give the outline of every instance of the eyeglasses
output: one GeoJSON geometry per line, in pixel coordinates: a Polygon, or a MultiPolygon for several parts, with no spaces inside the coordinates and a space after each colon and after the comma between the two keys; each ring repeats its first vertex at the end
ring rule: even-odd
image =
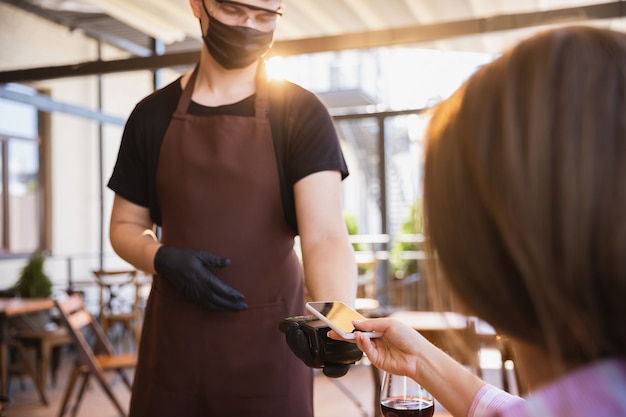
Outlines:
{"type": "Polygon", "coordinates": [[[278,19],[282,14],[282,6],[275,10],[264,8],[262,7],[230,0],[214,0],[217,4],[217,9],[222,17],[221,21],[227,24],[241,26],[245,25],[246,21],[250,19],[256,29],[263,31],[270,31],[275,29],[278,19]]]}

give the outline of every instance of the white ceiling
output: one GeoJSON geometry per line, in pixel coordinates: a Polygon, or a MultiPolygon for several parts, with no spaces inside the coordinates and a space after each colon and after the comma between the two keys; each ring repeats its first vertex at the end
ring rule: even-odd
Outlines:
{"type": "MultiPolygon", "coordinates": [[[[276,42],[358,34],[362,37],[368,37],[367,33],[379,33],[391,42],[397,42],[397,38],[385,32],[394,29],[423,27],[430,28],[434,25],[446,23],[441,36],[449,36],[456,26],[452,23],[484,19],[474,24],[487,25],[500,16],[499,23],[511,27],[532,24],[535,31],[538,24],[583,21],[593,17],[586,8],[592,5],[613,3],[615,10],[621,9],[620,2],[584,0],[284,0],[284,14],[276,34],[276,42]],[[525,21],[518,24],[515,21],[521,13],[525,15],[525,21]],[[554,10],[569,9],[558,14],[554,10]],[[526,14],[538,12],[530,17],[526,14]]],[[[188,0],[40,0],[54,3],[58,5],[90,7],[96,8],[153,37],[160,38],[168,45],[186,37],[197,38],[199,34],[198,23],[192,15],[188,0]]],[[[509,44],[528,32],[525,30],[506,30],[484,35],[447,39],[434,42],[428,41],[432,46],[445,49],[459,49],[486,52],[499,52],[509,44]]],[[[613,19],[603,19],[602,24],[623,26],[623,22],[613,19]]],[[[437,36],[426,34],[426,38],[437,36]]]]}
{"type": "MultiPolygon", "coordinates": [[[[441,50],[499,53],[531,33],[551,25],[564,24],[592,24],[626,31],[626,0],[284,0],[284,14],[276,33],[276,42],[268,55],[288,55],[385,46],[409,45],[441,50]]],[[[73,31],[79,30],[85,35],[116,46],[131,53],[128,60],[109,62],[98,61],[85,65],[73,65],[5,71],[0,71],[0,82],[20,82],[71,76],[80,76],[141,69],[149,69],[190,65],[196,61],[201,45],[199,24],[192,14],[188,0],[0,0],[64,26],[73,31]],[[160,46],[153,39],[162,41],[160,46]]]]}
{"type": "MultiPolygon", "coordinates": [[[[624,26],[623,19],[612,18],[626,13],[626,1],[586,0],[283,0],[285,12],[276,34],[277,46],[283,41],[315,40],[306,47],[311,50],[350,47],[360,42],[367,46],[415,41],[418,32],[422,29],[419,39],[430,46],[442,49],[468,50],[495,53],[526,34],[529,30],[508,30],[491,32],[490,25],[500,26],[505,29],[522,26],[532,26],[532,30],[537,30],[537,25],[566,22],[577,22],[598,18],[593,5],[613,6],[602,10],[601,24],[619,28],[624,26]],[[475,36],[451,37],[457,32],[489,32],[475,36]],[[388,31],[406,28],[406,32],[396,33],[388,31]],[[433,37],[446,38],[432,42],[433,37]]],[[[50,9],[92,12],[102,12],[154,38],[160,39],[169,45],[191,38],[199,39],[198,23],[192,15],[188,0],[28,0],[50,9]]]]}

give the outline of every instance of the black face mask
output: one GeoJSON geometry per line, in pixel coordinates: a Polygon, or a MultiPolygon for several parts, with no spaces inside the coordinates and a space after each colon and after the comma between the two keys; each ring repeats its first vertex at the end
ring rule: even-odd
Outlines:
{"type": "Polygon", "coordinates": [[[211,16],[202,2],[209,19],[209,26],[207,32],[202,38],[211,56],[221,65],[226,69],[233,69],[244,68],[252,64],[264,55],[272,46],[274,31],[264,32],[248,27],[226,25],[211,16]]]}

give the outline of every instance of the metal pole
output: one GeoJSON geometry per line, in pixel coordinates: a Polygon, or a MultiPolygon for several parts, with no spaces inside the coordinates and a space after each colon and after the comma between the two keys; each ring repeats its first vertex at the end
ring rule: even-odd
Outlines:
{"type": "MultiPolygon", "coordinates": [[[[378,144],[379,166],[380,197],[381,231],[382,234],[389,234],[388,226],[387,203],[387,187],[386,138],[385,123],[386,117],[382,115],[377,116],[378,124],[378,144]]],[[[388,288],[389,262],[385,259],[378,263],[376,274],[377,281],[376,288],[379,289],[388,288]]],[[[383,305],[387,305],[389,301],[389,296],[387,291],[380,294],[380,300],[383,305]]],[[[384,249],[389,250],[389,242],[384,249]]]]}
{"type": "MultiPolygon", "coordinates": [[[[99,200],[99,215],[100,219],[99,236],[99,269],[104,269],[104,241],[105,237],[104,202],[104,169],[103,152],[104,154],[103,137],[104,133],[103,130],[104,126],[102,122],[98,122],[98,166],[99,200]]],[[[101,111],[103,106],[103,94],[102,75],[97,75],[97,86],[98,110],[101,111]]],[[[98,41],[98,58],[102,59],[102,45],[101,41],[98,41]]]]}

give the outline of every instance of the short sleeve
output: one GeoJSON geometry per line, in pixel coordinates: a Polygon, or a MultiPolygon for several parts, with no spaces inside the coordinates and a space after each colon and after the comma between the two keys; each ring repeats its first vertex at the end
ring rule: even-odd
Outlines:
{"type": "Polygon", "coordinates": [[[161,145],[182,90],[178,79],[160,90],[156,91],[139,102],[132,111],[125,126],[116,162],[111,176],[107,185],[112,191],[131,202],[138,205],[149,208],[152,219],[156,224],[160,224],[160,211],[156,187],[156,174],[161,145]]]}
{"type": "Polygon", "coordinates": [[[140,206],[148,207],[149,203],[148,191],[146,173],[146,153],[142,152],[141,145],[142,139],[145,135],[138,120],[139,118],[137,108],[134,109],[125,126],[116,162],[111,176],[108,183],[109,188],[122,197],[140,206]]]}

